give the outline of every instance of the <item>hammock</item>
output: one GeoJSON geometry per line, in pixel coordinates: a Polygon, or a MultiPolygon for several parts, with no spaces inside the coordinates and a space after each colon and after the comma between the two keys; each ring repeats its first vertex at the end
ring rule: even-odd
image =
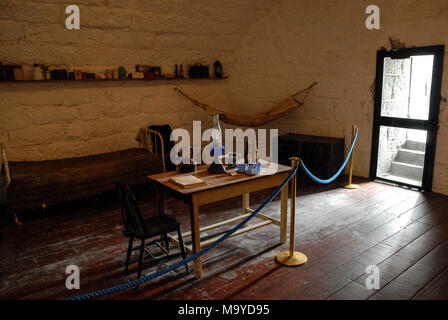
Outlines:
{"type": "Polygon", "coordinates": [[[216,109],[189,96],[179,88],[173,88],[197,106],[201,108],[211,115],[218,114],[220,115],[220,119],[226,123],[236,125],[251,127],[256,127],[270,122],[279,117],[284,113],[291,109],[302,106],[311,89],[318,83],[315,82],[308,87],[302,90],[301,90],[275,105],[268,111],[251,115],[238,114],[234,113],[229,113],[216,109]],[[297,96],[301,95],[300,98],[297,96]]]}

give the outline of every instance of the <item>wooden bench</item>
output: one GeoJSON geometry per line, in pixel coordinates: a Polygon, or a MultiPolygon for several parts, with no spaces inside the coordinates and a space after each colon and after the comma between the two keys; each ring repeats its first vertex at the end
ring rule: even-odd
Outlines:
{"type": "MultiPolygon", "coordinates": [[[[33,161],[9,162],[10,179],[6,179],[7,192],[6,197],[8,213],[15,216],[16,223],[20,224],[17,219],[17,213],[23,212],[58,204],[91,196],[114,190],[114,183],[116,179],[121,179],[129,185],[134,185],[147,182],[148,175],[162,172],[164,166],[161,157],[143,148],[134,148],[121,151],[97,155],[46,161],[33,161]]],[[[8,164],[6,158],[4,163],[8,164]]]]}

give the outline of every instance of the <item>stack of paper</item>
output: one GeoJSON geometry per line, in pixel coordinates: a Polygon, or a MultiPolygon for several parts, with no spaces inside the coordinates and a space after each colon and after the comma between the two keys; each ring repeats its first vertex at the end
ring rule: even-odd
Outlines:
{"type": "Polygon", "coordinates": [[[170,178],[169,181],[175,184],[184,188],[191,188],[207,184],[202,180],[192,175],[178,175],[180,176],[175,176],[170,178]]]}

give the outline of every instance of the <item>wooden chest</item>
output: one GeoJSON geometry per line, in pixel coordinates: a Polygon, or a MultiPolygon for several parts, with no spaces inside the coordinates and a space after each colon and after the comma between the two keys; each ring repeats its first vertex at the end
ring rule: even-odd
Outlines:
{"type": "MultiPolygon", "coordinates": [[[[336,173],[344,161],[344,138],[334,138],[291,133],[279,137],[279,163],[285,165],[291,165],[289,158],[293,156],[297,156],[301,158],[309,170],[317,177],[323,179],[327,179],[336,173]]],[[[300,170],[298,185],[308,185],[313,181],[306,176],[302,170],[300,170]]],[[[341,180],[339,177],[336,181],[341,180]]]]}

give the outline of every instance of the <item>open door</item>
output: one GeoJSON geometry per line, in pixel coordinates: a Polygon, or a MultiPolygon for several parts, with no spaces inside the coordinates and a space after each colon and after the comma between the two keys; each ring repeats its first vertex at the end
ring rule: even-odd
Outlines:
{"type": "Polygon", "coordinates": [[[442,70],[443,66],[444,46],[425,47],[393,50],[389,51],[383,50],[377,52],[377,68],[375,88],[375,99],[370,178],[374,180],[382,180],[412,187],[428,191],[432,190],[433,171],[438,123],[442,70]]]}

